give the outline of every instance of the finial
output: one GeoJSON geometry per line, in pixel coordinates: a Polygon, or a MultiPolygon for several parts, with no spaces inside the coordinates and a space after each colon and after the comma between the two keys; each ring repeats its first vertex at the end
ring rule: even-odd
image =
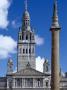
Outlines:
{"type": "Polygon", "coordinates": [[[53,13],[52,24],[51,28],[60,28],[58,20],[58,15],[57,4],[57,0],[54,0],[53,13]]]}
{"type": "Polygon", "coordinates": [[[54,0],[54,8],[53,17],[58,17],[57,12],[57,0],[54,0]]]}
{"type": "Polygon", "coordinates": [[[27,0],[25,0],[25,9],[27,12],[27,0]]]}
{"type": "Polygon", "coordinates": [[[26,68],[31,68],[31,66],[29,62],[28,62],[26,66],[26,68]]]}

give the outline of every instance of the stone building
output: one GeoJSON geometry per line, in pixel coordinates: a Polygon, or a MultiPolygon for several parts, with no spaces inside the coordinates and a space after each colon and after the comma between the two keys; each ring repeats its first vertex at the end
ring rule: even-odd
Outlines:
{"type": "MultiPolygon", "coordinates": [[[[45,60],[44,61],[43,68],[43,72],[40,72],[36,70],[35,55],[35,36],[34,32],[31,27],[30,21],[30,17],[29,13],[27,9],[27,1],[25,4],[25,10],[23,14],[23,23],[21,28],[20,29],[18,37],[18,46],[17,53],[18,51],[17,58],[18,56],[17,61],[17,72],[13,72],[13,63],[12,59],[9,59],[8,61],[7,68],[8,68],[7,72],[6,77],[1,77],[0,80],[0,90],[50,90],[51,88],[51,76],[50,67],[49,63],[47,59],[45,60]]],[[[65,76],[64,76],[60,73],[62,72],[59,72],[60,78],[60,86],[61,90],[67,90],[67,72],[65,76]]]]}

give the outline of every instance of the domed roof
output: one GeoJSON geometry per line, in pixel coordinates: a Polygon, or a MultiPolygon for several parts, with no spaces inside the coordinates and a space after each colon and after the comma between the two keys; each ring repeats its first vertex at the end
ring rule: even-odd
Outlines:
{"type": "Polygon", "coordinates": [[[24,20],[29,19],[30,19],[30,16],[28,11],[25,11],[23,15],[23,19],[26,19],[24,20]]]}

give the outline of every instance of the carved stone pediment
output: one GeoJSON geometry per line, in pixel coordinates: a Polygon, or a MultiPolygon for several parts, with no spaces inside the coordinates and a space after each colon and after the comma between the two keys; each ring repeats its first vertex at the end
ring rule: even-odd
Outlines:
{"type": "Polygon", "coordinates": [[[28,68],[23,69],[18,72],[14,73],[13,75],[26,76],[41,76],[39,75],[44,76],[44,73],[43,73],[31,68],[32,67],[28,67],[28,68]]]}

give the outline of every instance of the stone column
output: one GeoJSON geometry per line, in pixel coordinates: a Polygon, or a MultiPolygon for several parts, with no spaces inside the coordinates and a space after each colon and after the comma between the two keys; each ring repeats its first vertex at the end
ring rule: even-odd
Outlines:
{"type": "Polygon", "coordinates": [[[45,76],[43,79],[43,88],[45,88],[45,76]]]}
{"type": "Polygon", "coordinates": [[[9,82],[7,78],[7,88],[9,88],[9,82]]]}
{"type": "Polygon", "coordinates": [[[24,77],[24,87],[26,87],[26,82],[24,77]]]}
{"type": "Polygon", "coordinates": [[[22,89],[24,86],[23,77],[22,80],[22,89]]]}
{"type": "Polygon", "coordinates": [[[35,78],[33,78],[33,88],[35,88],[35,78]]]}
{"type": "Polygon", "coordinates": [[[13,88],[15,88],[15,78],[13,78],[13,88]]]}
{"type": "Polygon", "coordinates": [[[59,90],[59,78],[60,80],[59,75],[59,32],[61,31],[57,30],[52,30],[52,49],[51,62],[51,90],[59,90]]]}

